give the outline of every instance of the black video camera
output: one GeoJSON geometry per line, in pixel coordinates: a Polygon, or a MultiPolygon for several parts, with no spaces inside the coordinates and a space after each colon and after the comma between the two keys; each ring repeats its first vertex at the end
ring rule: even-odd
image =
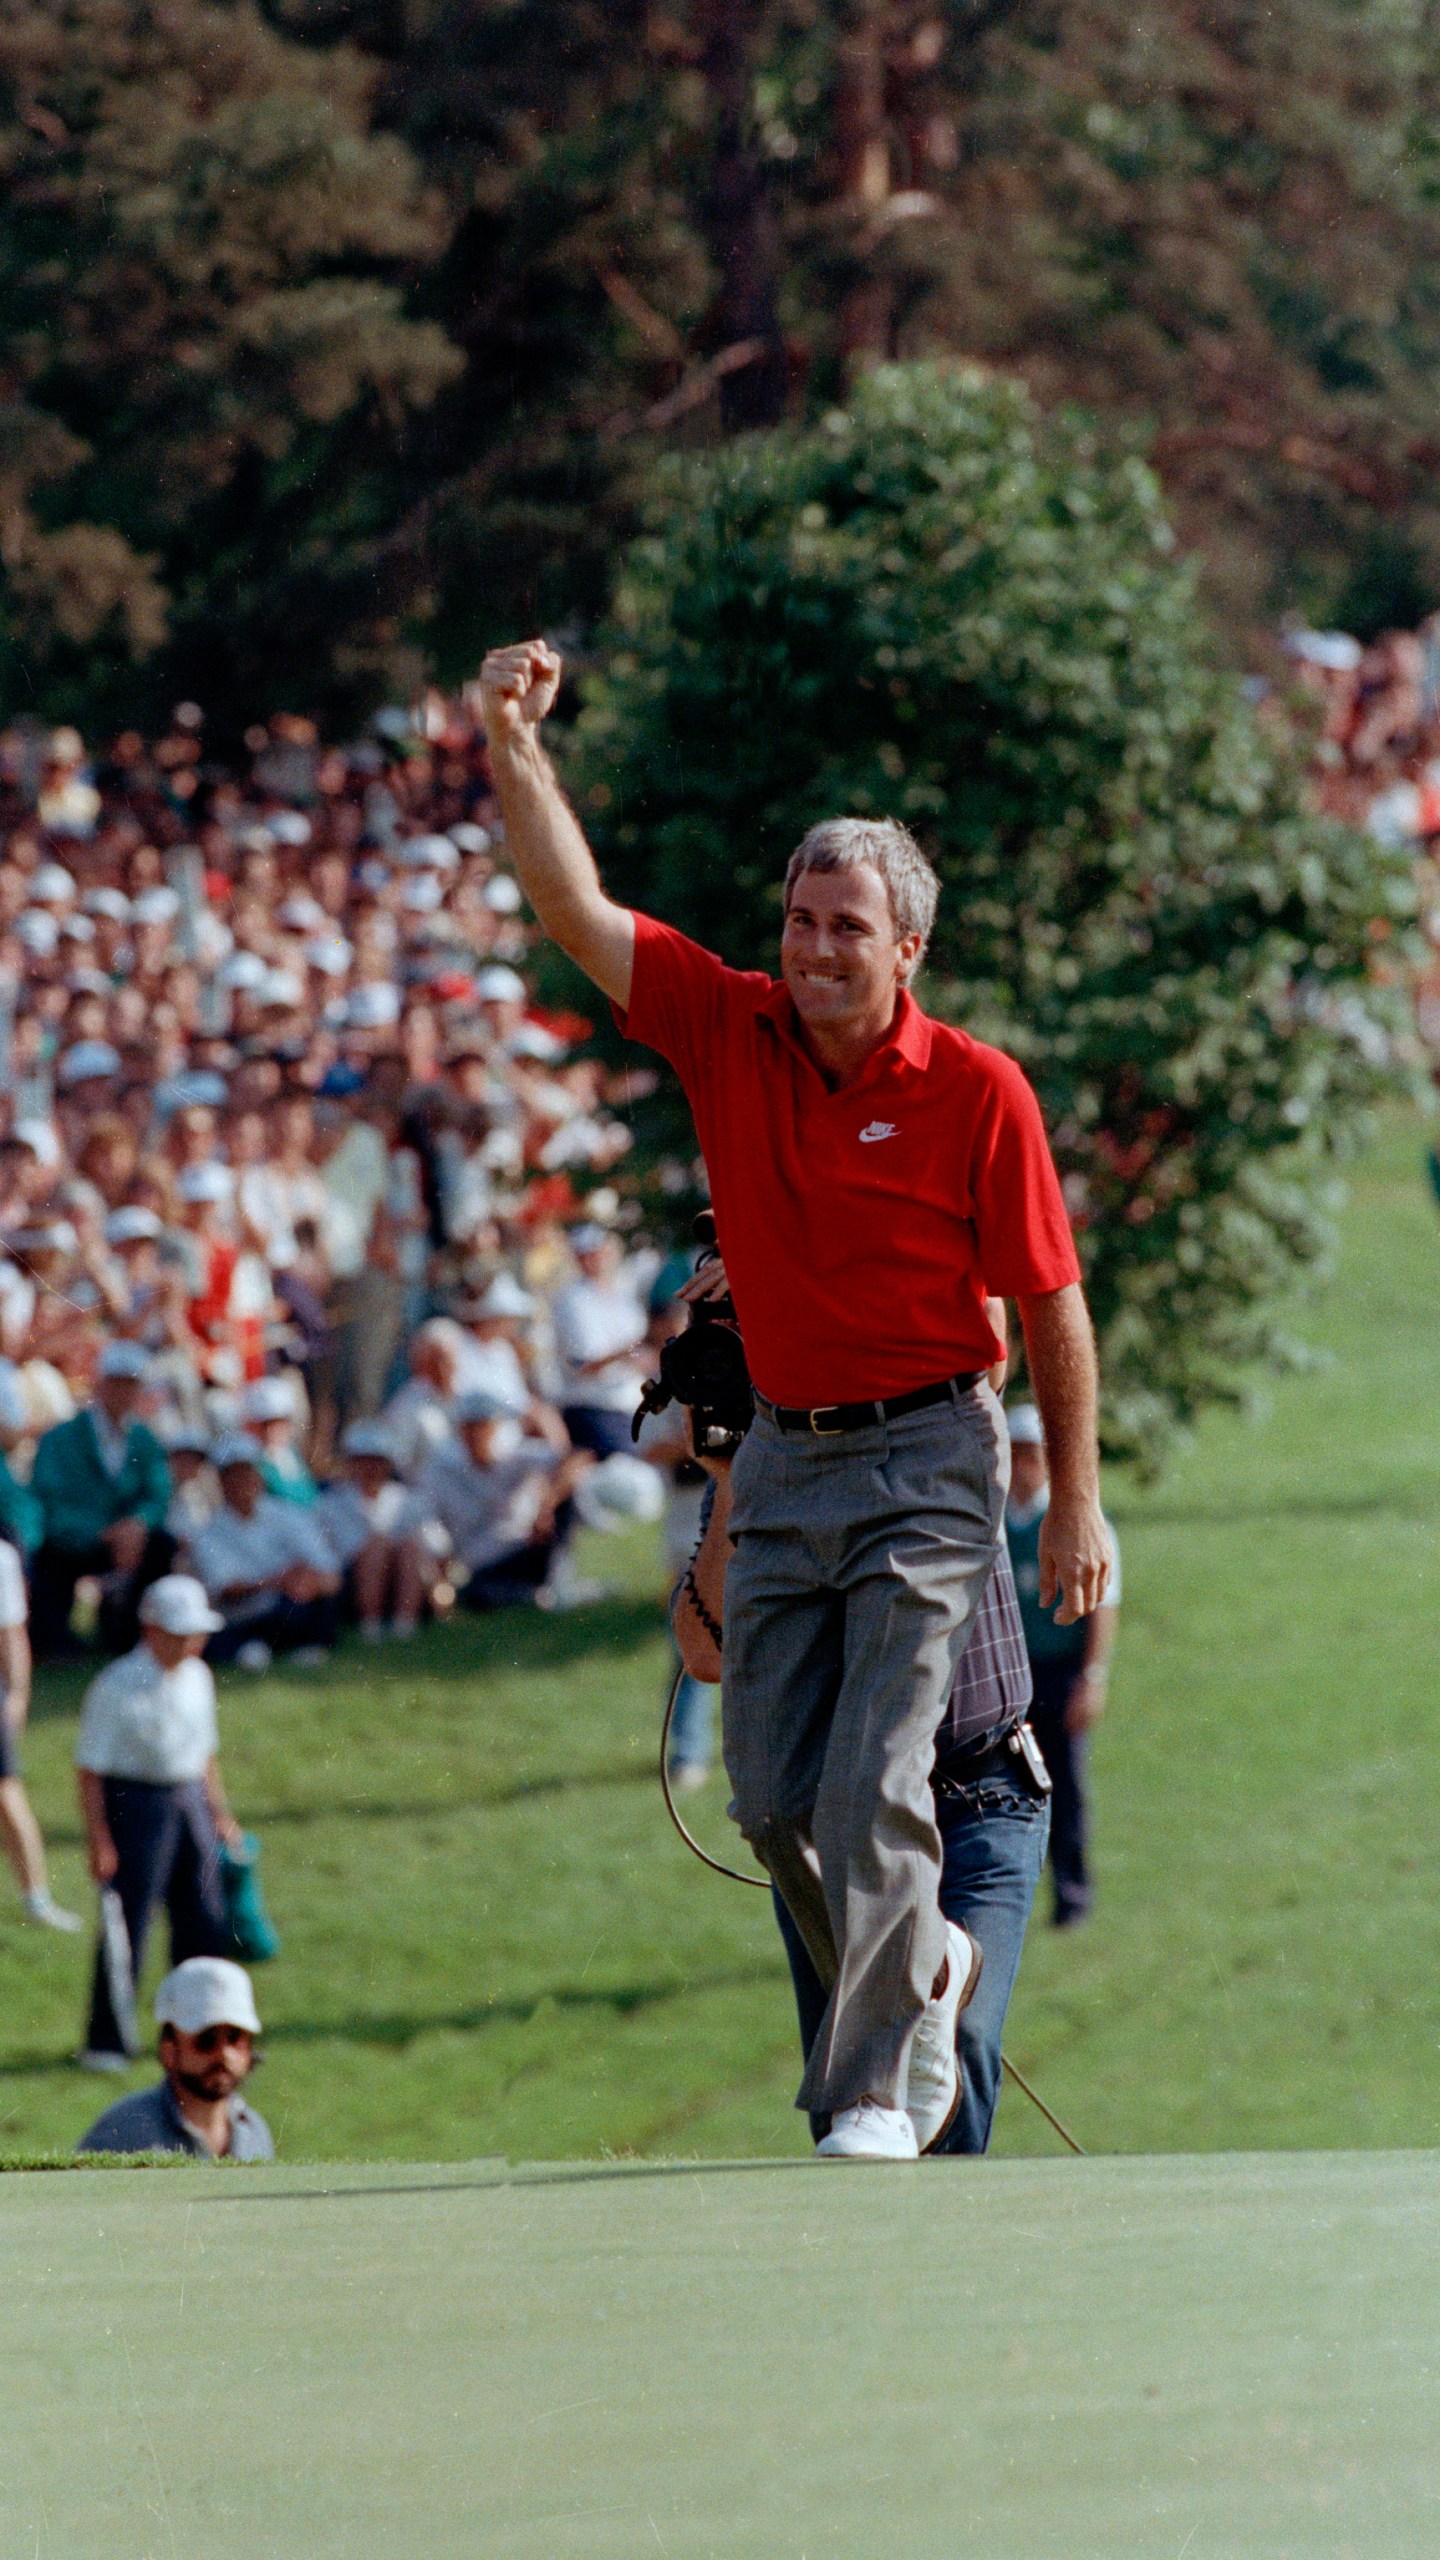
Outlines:
{"type": "MultiPolygon", "coordinates": [[[[720,1458],[734,1457],[754,1415],[753,1394],[733,1301],[727,1294],[692,1304],[686,1329],[665,1343],[659,1357],[659,1377],[646,1383],[632,1426],[632,1436],[638,1440],[643,1416],[661,1412],[674,1400],[690,1409],[693,1447],[698,1455],[720,1458]]],[[[697,1269],[719,1257],[713,1213],[705,1210],[694,1220],[694,1236],[702,1248],[697,1269]]]]}

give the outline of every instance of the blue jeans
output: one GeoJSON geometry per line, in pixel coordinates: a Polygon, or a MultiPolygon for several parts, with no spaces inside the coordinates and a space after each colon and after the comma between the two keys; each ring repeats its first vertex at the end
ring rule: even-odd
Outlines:
{"type": "MultiPolygon", "coordinates": [[[[1005,1777],[992,1777],[966,1788],[960,1796],[935,1801],[944,1858],[939,1896],[942,1913],[975,1936],[984,1957],[980,1980],[970,2005],[959,2019],[957,2043],[962,2089],[959,2111],[937,2150],[943,2154],[982,2155],[987,2148],[1000,2091],[1003,2028],[1019,1967],[1026,1927],[1046,1857],[1050,1818],[1048,1801],[1038,1801],[1005,1777]]],[[[778,1892],[772,1894],[794,1984],[803,2047],[807,2055],[826,2009],[826,1995],[797,1928],[778,1892]]],[[[811,2114],[811,2129],[817,2141],[829,2129],[829,2116],[811,2114]]]]}
{"type": "Polygon", "coordinates": [[[713,1756],[714,1706],[719,1693],[718,1686],[701,1682],[688,1673],[682,1673],[670,1729],[668,1760],[671,1772],[684,1768],[709,1769],[713,1756]]]}

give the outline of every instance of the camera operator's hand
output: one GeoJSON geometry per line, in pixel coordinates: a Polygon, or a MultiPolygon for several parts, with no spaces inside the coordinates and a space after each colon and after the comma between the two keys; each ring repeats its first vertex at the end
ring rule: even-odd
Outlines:
{"type": "Polygon", "coordinates": [[[693,1414],[689,1420],[690,1454],[694,1463],[713,1479],[718,1488],[723,1488],[728,1508],[730,1478],[733,1459],[731,1452],[721,1455],[699,1451],[694,1445],[693,1430],[693,1414]]]}
{"type": "Polygon", "coordinates": [[[705,1263],[682,1287],[677,1294],[681,1302],[692,1306],[705,1301],[724,1297],[729,1294],[729,1283],[723,1260],[717,1255],[705,1263]]]}

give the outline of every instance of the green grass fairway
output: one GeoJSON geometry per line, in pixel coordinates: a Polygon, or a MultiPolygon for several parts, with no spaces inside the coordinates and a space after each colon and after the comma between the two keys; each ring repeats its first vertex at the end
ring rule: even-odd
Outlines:
{"type": "MultiPolygon", "coordinates": [[[[1113,1705],[1096,1754],[1100,1907],[1084,1932],[1032,1931],[1009,2038],[1014,2055],[1094,2152],[1394,2147],[1440,2144],[1440,1899],[1435,1890],[1434,1806],[1440,1799],[1440,1222],[1423,1183],[1421,1125],[1404,1121],[1359,1171],[1339,1279],[1306,1320],[1322,1364],[1267,1386],[1259,1416],[1214,1416],[1154,1491],[1111,1488],[1125,1549],[1126,1603],[1113,1705]]],[[[222,1685],[223,1752],[236,1809],[263,1835],[268,1892],[287,1947],[258,1983],[270,2054],[256,2094],[290,2159],[797,2155],[805,2150],[788,1982],[767,1905],[699,1869],[668,1829],[652,1774],[666,1659],[653,1543],[596,1540],[586,1562],[621,1578],[617,1599],[569,1619],[477,1623],[368,1656],[349,1646],[326,1673],[222,1685]]],[[[26,1927],[0,1876],[0,2156],[68,2148],[110,2090],[74,2072],[87,1950],[26,1927]]],[[[55,1845],[56,1888],[88,1908],[69,1770],[78,1689],[47,1684],[27,1750],[35,1798],[55,1845]]],[[[1001,2107],[998,2151],[1054,2154],[1056,2138],[1013,2091],[1001,2107]]],[[[696,1820],[713,1842],[727,1835],[717,1781],[696,1820]]]]}
{"type": "Polygon", "coordinates": [[[1434,2560],[1437,2544],[1434,2266],[1440,2246],[1440,2162],[1415,2153],[837,2169],[822,2164],[607,2170],[168,2171],[9,2178],[0,2189],[6,2312],[0,2471],[0,2560],[376,2560],[873,2560],[1434,2560]]]}

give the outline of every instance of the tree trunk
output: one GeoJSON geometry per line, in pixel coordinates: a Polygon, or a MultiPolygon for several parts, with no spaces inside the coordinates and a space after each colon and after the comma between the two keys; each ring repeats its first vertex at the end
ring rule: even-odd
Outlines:
{"type": "Polygon", "coordinates": [[[840,354],[848,374],[882,360],[891,353],[892,289],[888,276],[874,265],[873,228],[891,193],[890,149],[887,127],[883,0],[853,0],[849,27],[839,46],[840,77],[836,95],[835,126],[842,209],[849,219],[853,240],[854,275],[841,300],[837,331],[840,354]]]}
{"type": "Polygon", "coordinates": [[[754,143],[750,106],[751,65],[760,0],[705,0],[700,15],[703,34],[702,67],[713,105],[713,151],[703,210],[706,234],[722,280],[706,333],[717,351],[754,342],[756,356],[720,378],[718,403],[725,432],[776,425],[785,415],[789,368],[779,316],[779,246],[764,165],[754,143]]]}

